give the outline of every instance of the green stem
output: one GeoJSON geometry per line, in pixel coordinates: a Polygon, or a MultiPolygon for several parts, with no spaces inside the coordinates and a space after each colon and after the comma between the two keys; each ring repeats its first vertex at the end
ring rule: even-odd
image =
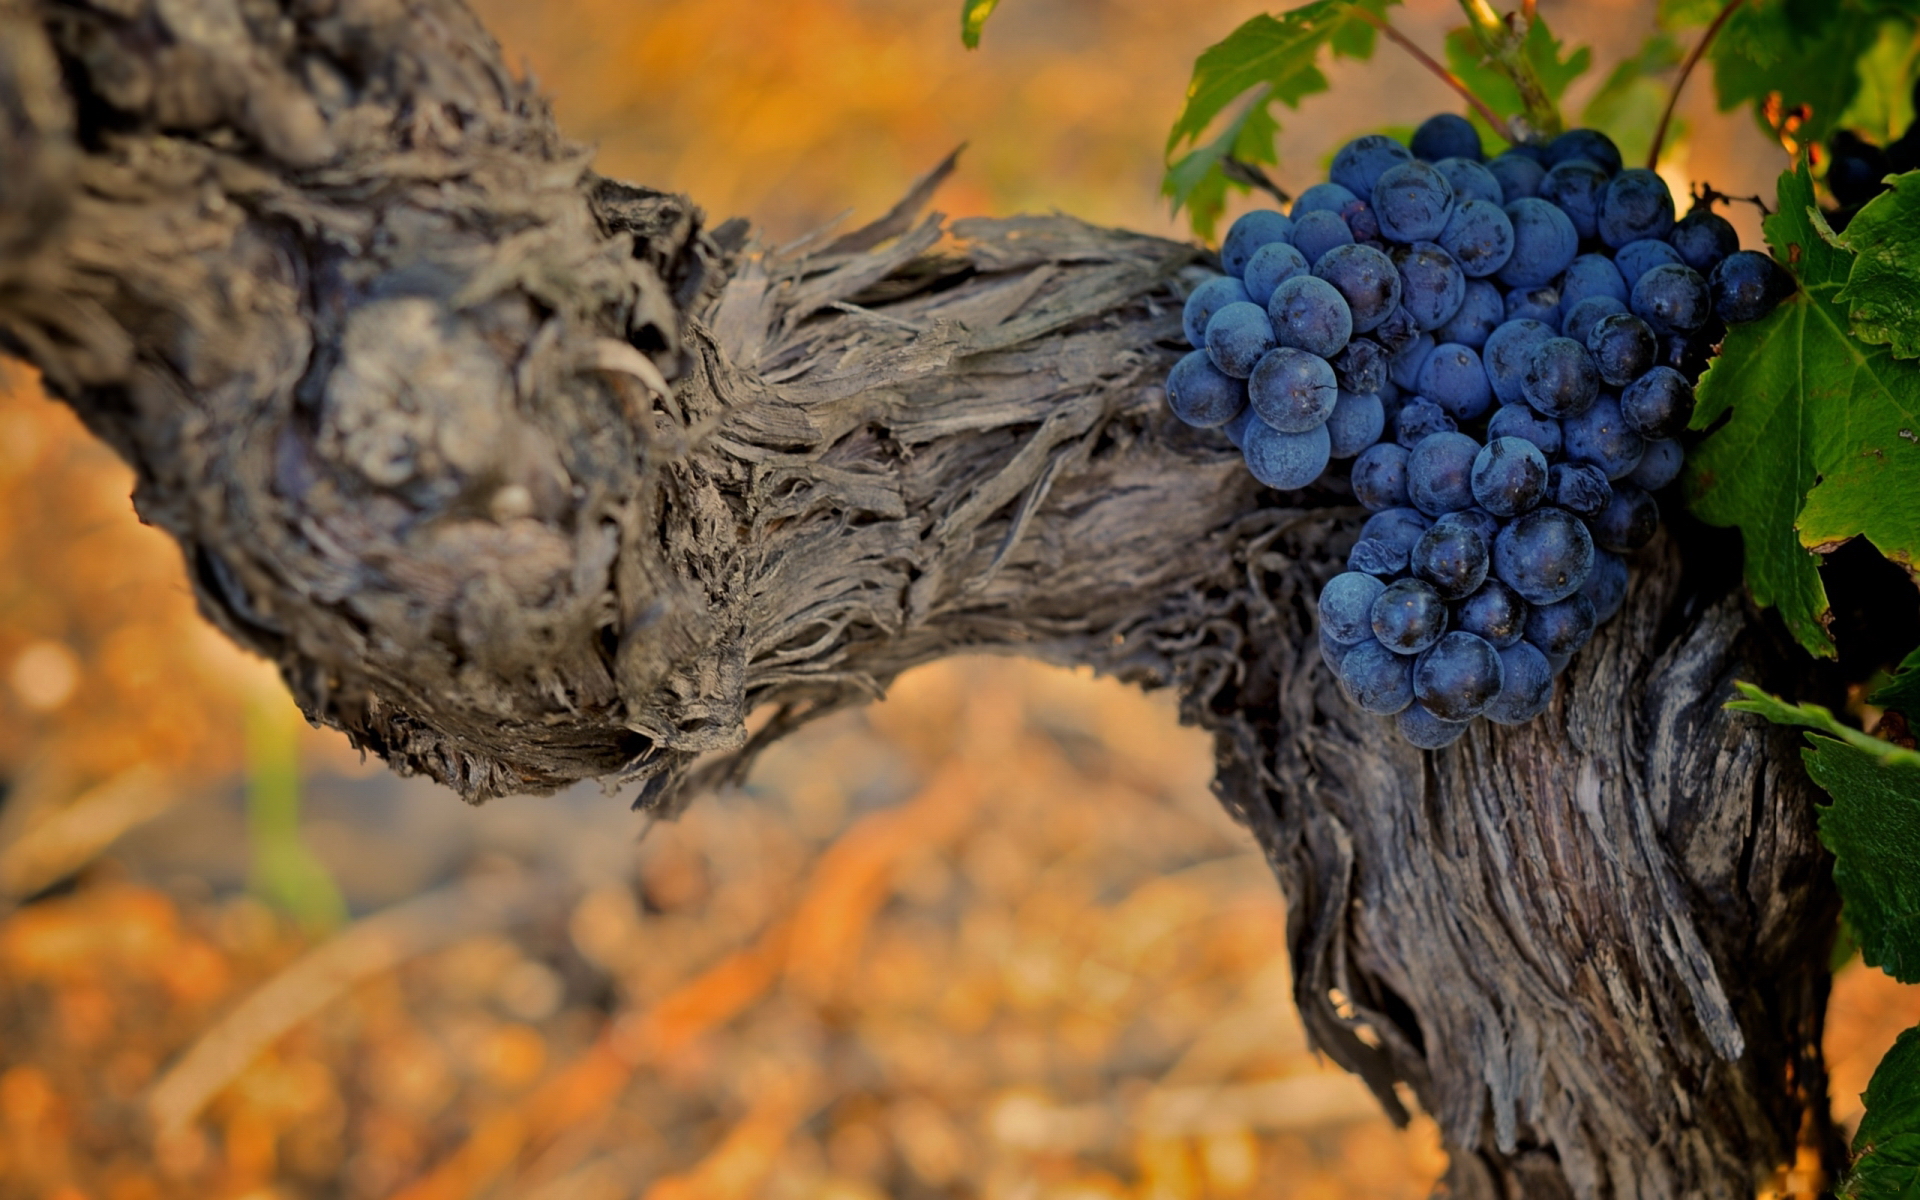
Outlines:
{"type": "Polygon", "coordinates": [[[1525,53],[1525,32],[1530,20],[1518,32],[1485,0],[1459,0],[1469,24],[1491,63],[1514,83],[1524,111],[1511,122],[1520,136],[1550,137],[1562,131],[1563,123],[1557,107],[1525,53]]]}

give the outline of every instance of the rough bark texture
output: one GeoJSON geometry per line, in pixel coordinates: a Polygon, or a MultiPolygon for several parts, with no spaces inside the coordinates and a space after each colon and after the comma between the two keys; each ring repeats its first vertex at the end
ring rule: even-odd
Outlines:
{"type": "Polygon", "coordinates": [[[1437,1116],[1456,1160],[1445,1188],[1462,1197],[1745,1197],[1806,1131],[1831,1148],[1818,1043],[1834,903],[1791,738],[1720,710],[1736,675],[1779,682],[1780,666],[1722,570],[1685,574],[1669,541],[1641,555],[1628,607],[1576,661],[1547,717],[1520,730],[1484,726],[1440,754],[1414,752],[1340,699],[1317,655],[1311,600],[1355,536],[1358,514],[1331,493],[1264,493],[1223,440],[1169,421],[1155,385],[1176,352],[1179,291],[1199,257],[1188,247],[1055,218],[914,223],[933,181],[874,227],[781,255],[752,252],[735,226],[709,233],[688,200],[595,178],[457,0],[0,0],[0,332],[138,470],[138,511],[179,539],[207,615],[279,665],[304,708],[404,771],[430,774],[472,800],[598,777],[642,782],[642,802],[670,806],[811,717],[875,696],[903,669],[958,650],[1008,650],[1180,689],[1188,716],[1216,733],[1221,800],[1260,837],[1289,899],[1298,1002],[1315,1042],[1368,1080],[1396,1116],[1410,1097],[1437,1116]]]}

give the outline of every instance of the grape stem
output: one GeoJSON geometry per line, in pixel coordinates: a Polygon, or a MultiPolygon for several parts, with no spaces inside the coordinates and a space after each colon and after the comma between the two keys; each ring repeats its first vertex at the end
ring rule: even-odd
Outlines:
{"type": "Polygon", "coordinates": [[[1487,0],[1459,0],[1472,29],[1492,64],[1514,84],[1522,103],[1523,113],[1512,121],[1513,132],[1507,139],[1516,143],[1537,136],[1550,136],[1561,132],[1562,122],[1558,108],[1525,52],[1526,35],[1535,17],[1535,4],[1525,2],[1517,15],[1518,29],[1509,18],[1501,16],[1487,0]]]}
{"type": "Polygon", "coordinates": [[[1508,122],[1472,91],[1465,81],[1434,59],[1383,18],[1357,4],[1351,9],[1355,14],[1373,26],[1463,97],[1468,104],[1485,119],[1494,130],[1509,141],[1515,140],[1508,122]]]}
{"type": "Polygon", "coordinates": [[[1673,113],[1682,92],[1693,70],[1715,38],[1743,0],[1728,0],[1719,13],[1707,28],[1699,41],[1681,65],[1653,137],[1647,163],[1648,170],[1656,168],[1673,113]]]}

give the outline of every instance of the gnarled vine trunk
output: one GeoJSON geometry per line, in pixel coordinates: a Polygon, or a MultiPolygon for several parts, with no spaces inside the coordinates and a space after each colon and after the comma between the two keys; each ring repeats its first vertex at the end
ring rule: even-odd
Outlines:
{"type": "Polygon", "coordinates": [[[903,669],[960,650],[1017,652],[1181,690],[1186,716],[1215,732],[1221,800],[1259,837],[1288,897],[1298,1003],[1315,1043],[1368,1081],[1395,1116],[1412,1100],[1436,1115],[1455,1159],[1445,1187],[1458,1196],[1743,1197],[1806,1136],[1831,1149],[1818,1045],[1834,902],[1792,738],[1721,710],[1736,675],[1776,682],[1787,669],[1714,558],[1661,541],[1640,556],[1629,604],[1576,661],[1547,717],[1519,730],[1481,725],[1448,751],[1422,755],[1340,699],[1316,653],[1311,599],[1357,535],[1358,513],[1332,493],[1262,491],[1223,439],[1170,421],[1156,385],[1177,351],[1182,277],[1200,268],[1193,248],[1062,219],[918,220],[934,179],[873,227],[781,257],[751,251],[734,225],[710,232],[687,199],[598,179],[456,0],[0,0],[0,336],[137,469],[139,513],[178,538],[208,617],[278,664],[305,710],[406,772],[428,773],[473,801],[600,776],[640,782],[643,803],[672,806],[810,718],[876,696],[903,669]]]}

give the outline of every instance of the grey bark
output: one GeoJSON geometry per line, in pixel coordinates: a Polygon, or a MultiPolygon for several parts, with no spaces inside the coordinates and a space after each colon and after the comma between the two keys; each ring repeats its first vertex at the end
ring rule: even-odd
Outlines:
{"type": "Polygon", "coordinates": [[[639,783],[641,803],[664,809],[742,770],[759,748],[816,716],[877,696],[904,669],[956,651],[1005,650],[1180,690],[1184,715],[1216,735],[1219,797],[1263,845],[1288,899],[1299,1006],[1316,1045],[1369,1082],[1396,1118],[1413,1102],[1436,1115],[1455,1160],[1443,1190],[1465,1197],[1745,1197],[1805,1133],[1833,1152],[1818,1045],[1835,903],[1792,738],[1720,709],[1736,675],[1779,684],[1791,669],[1723,569],[1684,573],[1672,541],[1641,554],[1628,606],[1569,670],[1550,714],[1521,730],[1481,726],[1448,751],[1416,753],[1341,699],[1316,653],[1311,600],[1355,536],[1359,513],[1334,493],[1262,491],[1223,440],[1168,420],[1156,384],[1178,351],[1178,297],[1202,262],[1195,248],[1055,218],[915,222],[933,182],[871,228],[781,255],[752,250],[735,224],[711,232],[687,199],[599,179],[457,0],[10,0],[0,18],[0,332],[137,472],[137,511],[179,540],[206,615],[278,665],[305,710],[405,772],[429,774],[473,801],[596,778],[639,783]]]}

